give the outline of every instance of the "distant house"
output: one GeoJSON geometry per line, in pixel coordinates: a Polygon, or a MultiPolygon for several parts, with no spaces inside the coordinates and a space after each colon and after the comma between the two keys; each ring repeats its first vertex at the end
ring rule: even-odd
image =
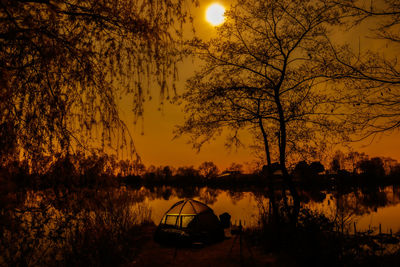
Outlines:
{"type": "Polygon", "coordinates": [[[224,171],[218,176],[217,177],[235,176],[237,176],[241,175],[241,172],[240,171],[236,171],[226,170],[224,171]]]}

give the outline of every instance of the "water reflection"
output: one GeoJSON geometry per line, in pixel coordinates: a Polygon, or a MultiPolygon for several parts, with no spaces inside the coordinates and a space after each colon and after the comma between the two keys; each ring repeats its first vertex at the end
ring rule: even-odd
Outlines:
{"type": "MultiPolygon", "coordinates": [[[[148,207],[146,216],[156,224],[158,224],[165,211],[174,203],[185,198],[193,198],[205,203],[212,208],[217,215],[227,212],[231,214],[233,223],[241,221],[248,226],[256,226],[258,222],[260,211],[265,210],[270,215],[275,206],[276,211],[283,206],[285,194],[280,190],[269,191],[267,187],[243,191],[191,186],[178,188],[167,186],[160,187],[122,188],[101,191],[83,190],[73,193],[66,191],[37,191],[19,192],[7,197],[7,201],[3,201],[3,217],[12,218],[7,214],[7,210],[38,209],[40,205],[45,206],[60,217],[64,214],[69,214],[75,216],[83,212],[97,211],[102,210],[109,213],[112,209],[114,213],[118,210],[115,206],[123,208],[128,204],[136,208],[139,204],[148,207]]],[[[386,186],[388,187],[360,188],[343,192],[339,190],[323,191],[309,189],[298,190],[301,206],[322,213],[329,218],[339,221],[344,226],[356,222],[358,230],[376,228],[381,224],[383,229],[392,229],[394,233],[400,230],[400,186],[386,186]]],[[[292,200],[288,198],[287,203],[291,204],[292,200]]]]}
{"type": "MultiPolygon", "coordinates": [[[[396,186],[388,186],[388,187],[369,189],[358,189],[349,192],[309,190],[299,190],[299,197],[301,202],[301,206],[323,213],[328,217],[337,221],[341,222],[343,229],[347,225],[357,223],[358,229],[362,229],[377,228],[381,223],[382,227],[396,231],[400,231],[400,187],[396,186]]],[[[275,201],[270,203],[271,195],[267,189],[246,191],[238,191],[217,189],[205,187],[201,188],[196,187],[176,188],[164,186],[162,187],[147,188],[143,187],[138,190],[128,190],[133,194],[139,194],[145,196],[144,202],[152,209],[152,218],[156,225],[167,208],[177,201],[184,198],[193,198],[207,204],[218,214],[225,212],[229,212],[232,216],[233,223],[240,220],[245,222],[249,226],[256,226],[260,210],[260,208],[272,210],[274,203],[280,206],[283,202],[285,194],[280,190],[276,190],[272,192],[275,201]]],[[[289,203],[292,199],[288,199],[289,203]]]]}
{"type": "MultiPolygon", "coordinates": [[[[269,239],[277,230],[279,225],[290,220],[290,209],[295,204],[288,191],[276,190],[269,188],[249,188],[244,191],[190,186],[177,188],[166,186],[146,188],[142,187],[138,189],[124,187],[100,190],[88,189],[80,189],[74,192],[66,190],[23,191],[11,193],[0,197],[2,208],[0,212],[1,232],[0,251],[6,251],[0,258],[0,266],[22,261],[21,265],[45,265],[54,259],[61,262],[67,259],[76,259],[68,265],[99,265],[110,259],[117,262],[123,254],[130,258],[139,249],[143,241],[139,240],[141,230],[138,226],[146,222],[159,223],[164,213],[176,202],[185,198],[193,198],[205,203],[213,209],[217,216],[228,211],[234,224],[241,222],[244,227],[267,225],[271,231],[266,233],[269,239]],[[79,259],[96,259],[90,262],[80,262],[79,259]],[[270,216],[276,213],[280,216],[270,216]],[[104,255],[99,257],[93,255],[104,255]]],[[[340,189],[322,191],[310,189],[299,190],[298,195],[301,205],[298,224],[312,218],[313,225],[322,229],[324,226],[334,225],[336,232],[349,232],[381,229],[383,233],[400,232],[400,186],[388,186],[387,187],[340,189]]],[[[282,236],[277,233],[277,241],[282,236]]]]}
{"type": "Polygon", "coordinates": [[[142,242],[136,240],[140,230],[138,226],[151,222],[151,211],[145,204],[148,195],[146,191],[139,190],[135,191],[119,188],[110,190],[101,190],[82,189],[75,192],[64,190],[55,190],[33,191],[9,193],[6,197],[1,198],[0,221],[0,252],[0,266],[56,266],[64,264],[68,266],[96,266],[111,265],[120,261],[122,257],[131,257],[140,247],[142,242]]]}

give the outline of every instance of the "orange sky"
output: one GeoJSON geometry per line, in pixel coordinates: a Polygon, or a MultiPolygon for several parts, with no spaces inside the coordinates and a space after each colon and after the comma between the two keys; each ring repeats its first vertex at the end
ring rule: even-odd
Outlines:
{"type": "MultiPolygon", "coordinates": [[[[144,123],[140,123],[136,126],[132,127],[132,132],[136,148],[146,166],[153,165],[158,166],[162,165],[181,166],[187,166],[191,165],[198,167],[203,161],[212,161],[218,165],[221,170],[229,166],[232,162],[241,163],[250,162],[254,160],[253,152],[247,148],[232,149],[231,151],[226,150],[224,143],[224,138],[218,138],[210,144],[204,146],[200,152],[198,153],[192,149],[191,144],[187,144],[187,138],[183,137],[173,140],[173,130],[176,125],[182,123],[184,115],[181,111],[181,107],[171,104],[165,104],[161,112],[160,109],[158,91],[154,90],[152,93],[153,100],[145,104],[144,123]],[[142,126],[144,131],[142,136],[142,126]]],[[[353,144],[354,150],[364,152],[372,156],[382,156],[395,158],[400,161],[400,133],[397,131],[392,133],[387,133],[375,138],[370,145],[371,140],[367,140],[360,143],[353,144]]],[[[205,11],[207,6],[215,1],[204,0],[199,8],[194,9],[194,15],[196,31],[201,38],[212,36],[215,31],[214,27],[209,24],[205,21],[205,11]]],[[[196,68],[196,66],[190,59],[180,65],[180,79],[178,82],[178,93],[183,93],[185,80],[191,76],[196,68]]],[[[344,32],[339,34],[343,40],[353,43],[358,41],[359,37],[352,32],[344,32]]],[[[230,1],[216,1],[228,8],[230,1]]],[[[361,43],[371,44],[371,40],[361,39],[361,43]]],[[[123,110],[123,117],[129,116],[129,110],[123,110]]],[[[363,32],[368,30],[368,26],[364,26],[358,32],[363,32]]],[[[252,140],[243,140],[247,145],[251,144],[252,140]]],[[[128,124],[132,125],[131,121],[127,120],[128,124]]],[[[373,44],[375,47],[380,45],[373,44]]]]}

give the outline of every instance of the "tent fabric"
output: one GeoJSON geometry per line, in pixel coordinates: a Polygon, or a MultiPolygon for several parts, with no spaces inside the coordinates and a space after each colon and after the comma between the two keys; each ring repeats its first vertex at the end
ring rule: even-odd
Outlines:
{"type": "Polygon", "coordinates": [[[194,214],[192,215],[198,214],[203,212],[212,211],[208,206],[198,201],[191,199],[187,199],[189,200],[183,200],[176,203],[165,213],[168,214],[178,214],[176,215],[183,214],[194,214]]]}
{"type": "Polygon", "coordinates": [[[188,200],[183,200],[176,203],[165,213],[156,231],[155,239],[161,243],[200,242],[208,243],[220,239],[224,238],[224,232],[221,224],[218,218],[214,213],[212,209],[205,204],[192,199],[186,199],[188,200]]]}

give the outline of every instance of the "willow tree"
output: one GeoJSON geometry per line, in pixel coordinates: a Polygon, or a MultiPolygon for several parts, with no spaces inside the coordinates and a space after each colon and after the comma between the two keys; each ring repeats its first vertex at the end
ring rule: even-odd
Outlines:
{"type": "Polygon", "coordinates": [[[191,44],[194,52],[204,61],[204,66],[187,82],[187,91],[184,95],[186,119],[183,125],[178,127],[177,134],[188,134],[197,149],[225,129],[233,130],[233,140],[237,139],[239,130],[256,130],[261,138],[266,156],[267,165],[272,163],[274,151],[284,174],[286,174],[287,155],[309,153],[322,148],[323,142],[317,142],[329,138],[337,140],[350,130],[342,119],[343,110],[339,104],[344,100],[332,88],[340,89],[339,80],[344,69],[335,61],[335,52],[329,39],[329,30],[341,23],[342,10],[335,4],[329,4],[324,1],[314,1],[271,0],[265,1],[243,0],[234,5],[227,13],[227,22],[217,29],[217,36],[209,41],[194,40],[191,44]]]}
{"type": "Polygon", "coordinates": [[[126,126],[120,118],[118,105],[119,97],[130,97],[135,118],[143,114],[143,102],[150,87],[159,86],[162,95],[171,87],[176,76],[176,63],[180,58],[178,51],[178,41],[182,34],[182,26],[189,17],[184,0],[147,1],[123,0],[90,0],[86,1],[70,0],[1,0],[0,5],[0,134],[2,155],[13,153],[20,149],[27,155],[42,155],[57,151],[68,152],[74,147],[81,145],[88,148],[99,147],[103,149],[107,146],[119,151],[122,147],[130,147],[130,152],[135,150],[126,126]]]}

